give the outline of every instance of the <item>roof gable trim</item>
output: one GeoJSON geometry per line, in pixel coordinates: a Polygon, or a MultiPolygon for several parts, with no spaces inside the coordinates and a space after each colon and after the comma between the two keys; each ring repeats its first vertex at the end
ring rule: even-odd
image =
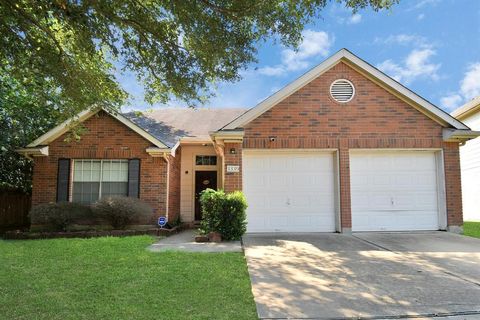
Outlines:
{"type": "Polygon", "coordinates": [[[44,134],[29,144],[26,148],[36,147],[40,145],[47,145],[54,141],[62,135],[70,130],[73,125],[77,122],[84,122],[92,116],[96,114],[101,110],[106,112],[113,117],[157,147],[162,148],[169,148],[166,144],[159,140],[143,129],[128,119],[117,112],[115,113],[105,109],[106,108],[91,108],[81,112],[74,117],[65,121],[44,134]]]}

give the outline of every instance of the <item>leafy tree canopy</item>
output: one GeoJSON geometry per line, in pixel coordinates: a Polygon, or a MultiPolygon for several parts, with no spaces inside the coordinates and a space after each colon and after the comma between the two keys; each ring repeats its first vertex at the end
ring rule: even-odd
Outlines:
{"type": "Polygon", "coordinates": [[[31,188],[31,176],[32,172],[31,161],[18,154],[15,149],[26,145],[50,129],[61,119],[63,111],[60,107],[58,91],[54,82],[41,77],[23,79],[23,83],[11,77],[7,70],[0,68],[0,190],[5,189],[18,189],[28,192],[31,188]]]}
{"type": "MultiPolygon", "coordinates": [[[[2,71],[13,77],[17,84],[26,88],[33,85],[33,90],[28,89],[31,94],[39,95],[39,102],[53,90],[56,95],[57,103],[62,106],[62,117],[68,117],[94,104],[117,109],[128,97],[115,78],[116,68],[133,72],[144,85],[148,102],[165,102],[172,97],[182,100],[191,105],[201,104],[210,96],[212,84],[222,81],[234,81],[239,79],[239,71],[255,60],[257,43],[273,36],[286,46],[295,47],[301,39],[301,32],[305,24],[315,17],[326,4],[327,0],[156,0],[0,0],[0,57],[2,71]]],[[[354,11],[369,6],[375,11],[390,7],[400,0],[336,0],[354,11]]],[[[52,104],[37,105],[46,112],[52,104]]]]}

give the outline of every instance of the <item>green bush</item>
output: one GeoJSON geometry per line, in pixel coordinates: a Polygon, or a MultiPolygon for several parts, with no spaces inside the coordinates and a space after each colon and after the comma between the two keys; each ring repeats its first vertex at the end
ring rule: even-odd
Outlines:
{"type": "Polygon", "coordinates": [[[114,229],[125,229],[125,227],[135,221],[151,219],[153,212],[152,208],[146,203],[136,198],[128,197],[106,197],[100,199],[92,205],[93,214],[109,222],[114,229]]]}
{"type": "Polygon", "coordinates": [[[59,203],[50,203],[38,205],[32,208],[29,214],[32,225],[44,225],[49,227],[55,231],[66,231],[70,225],[80,220],[89,218],[93,215],[90,207],[78,203],[66,202],[61,202],[59,203]]]}
{"type": "Polygon", "coordinates": [[[202,207],[203,218],[200,229],[203,233],[207,234],[210,232],[219,232],[224,240],[238,240],[246,231],[246,214],[247,202],[242,192],[238,191],[226,194],[222,189],[218,191],[211,189],[205,189],[200,196],[200,200],[202,207]]]}

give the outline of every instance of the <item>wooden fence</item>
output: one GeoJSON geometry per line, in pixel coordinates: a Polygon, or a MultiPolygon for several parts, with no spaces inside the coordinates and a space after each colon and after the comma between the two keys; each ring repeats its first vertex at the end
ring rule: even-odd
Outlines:
{"type": "Polygon", "coordinates": [[[0,191],[0,231],[5,230],[21,228],[27,227],[29,224],[28,213],[31,207],[31,196],[22,192],[18,191],[0,191]]]}

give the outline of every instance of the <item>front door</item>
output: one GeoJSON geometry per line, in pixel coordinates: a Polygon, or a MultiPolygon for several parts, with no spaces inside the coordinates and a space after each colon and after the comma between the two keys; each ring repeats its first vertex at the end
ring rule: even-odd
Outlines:
{"type": "Polygon", "coordinates": [[[217,171],[196,171],[195,174],[195,220],[200,221],[202,218],[201,206],[200,201],[200,193],[204,190],[208,188],[217,189],[217,171]]]}

